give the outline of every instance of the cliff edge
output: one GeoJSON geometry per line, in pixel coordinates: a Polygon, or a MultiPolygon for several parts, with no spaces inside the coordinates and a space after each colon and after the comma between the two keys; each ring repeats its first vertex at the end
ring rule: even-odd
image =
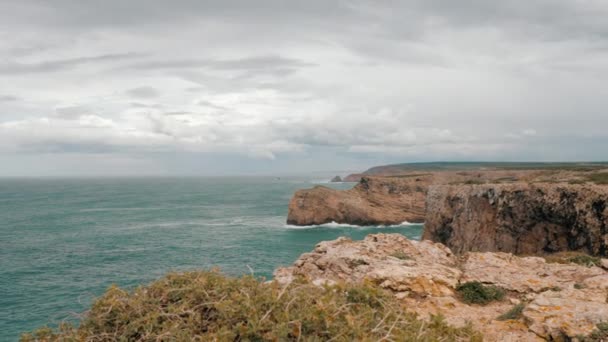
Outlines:
{"type": "Polygon", "coordinates": [[[363,177],[355,187],[349,190],[336,190],[322,186],[296,191],[289,204],[287,223],[297,225],[315,225],[333,222],[361,225],[383,225],[398,224],[405,221],[412,222],[423,222],[425,214],[425,202],[426,190],[431,181],[431,177],[427,176],[396,178],[374,177],[363,177]]]}
{"type": "Polygon", "coordinates": [[[438,185],[429,187],[426,203],[425,228],[423,238],[443,243],[457,253],[469,251],[502,251],[520,254],[539,254],[570,250],[580,251],[594,255],[608,256],[608,187],[591,185],[537,183],[461,185],[458,186],[438,185]]]}

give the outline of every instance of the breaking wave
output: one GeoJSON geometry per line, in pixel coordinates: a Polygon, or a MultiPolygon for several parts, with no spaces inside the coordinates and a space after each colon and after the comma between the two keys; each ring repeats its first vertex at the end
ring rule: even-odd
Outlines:
{"type": "Polygon", "coordinates": [[[364,225],[366,226],[342,223],[338,223],[334,221],[333,222],[317,225],[304,225],[300,226],[296,225],[285,224],[284,227],[290,229],[304,229],[327,228],[387,228],[395,228],[413,226],[421,226],[425,224],[421,223],[413,223],[406,221],[399,224],[389,225],[364,225]]]}

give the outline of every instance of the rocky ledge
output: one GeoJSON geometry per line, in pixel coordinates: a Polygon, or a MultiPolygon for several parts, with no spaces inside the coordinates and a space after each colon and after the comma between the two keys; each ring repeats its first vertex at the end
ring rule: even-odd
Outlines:
{"type": "Polygon", "coordinates": [[[398,234],[377,234],[366,237],[363,241],[352,241],[346,238],[321,243],[310,253],[303,254],[292,266],[278,269],[275,273],[275,280],[287,284],[297,277],[304,277],[319,285],[326,283],[343,282],[372,282],[393,292],[395,297],[423,317],[442,313],[449,323],[458,326],[471,322],[475,328],[484,334],[485,340],[496,341],[574,340],[592,333],[597,326],[608,320],[608,260],[600,259],[602,267],[547,263],[542,257],[518,257],[508,253],[470,252],[457,256],[442,244],[429,241],[411,241],[398,234]],[[505,292],[505,298],[485,305],[466,304],[458,290],[459,285],[472,282],[495,286],[505,292]]]}
{"type": "Polygon", "coordinates": [[[287,223],[297,225],[313,225],[334,222],[364,225],[398,224],[405,221],[412,222],[423,222],[425,213],[425,202],[426,190],[430,182],[430,176],[415,176],[404,178],[364,177],[353,189],[343,191],[331,189],[323,186],[317,186],[312,189],[299,190],[294,195],[289,204],[287,223]]]}
{"type": "Polygon", "coordinates": [[[539,254],[570,250],[580,251],[594,255],[608,256],[608,187],[593,185],[529,183],[515,183],[513,184],[494,184],[451,186],[441,185],[429,187],[426,204],[427,208],[423,238],[443,243],[457,253],[468,251],[502,251],[520,254],[539,254]]]}

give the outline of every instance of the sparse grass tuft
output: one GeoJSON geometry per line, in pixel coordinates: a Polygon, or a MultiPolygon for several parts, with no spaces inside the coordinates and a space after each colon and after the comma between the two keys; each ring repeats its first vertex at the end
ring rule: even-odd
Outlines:
{"type": "Polygon", "coordinates": [[[407,311],[391,294],[371,284],[353,285],[315,286],[302,280],[297,281],[284,288],[274,282],[265,283],[250,276],[235,278],[226,277],[217,271],[170,274],[151,284],[129,292],[112,285],[104,295],[94,302],[78,327],[66,323],[55,330],[46,327],[21,335],[21,341],[249,341],[323,341],[331,339],[342,341],[362,340],[367,341],[384,340],[407,341],[481,341],[481,336],[473,331],[470,325],[463,328],[455,328],[448,325],[439,317],[435,317],[429,322],[419,320],[415,314],[407,311]]]}
{"type": "Polygon", "coordinates": [[[560,263],[562,264],[573,263],[589,267],[601,265],[601,259],[584,253],[578,252],[561,252],[548,255],[543,258],[549,263],[560,263]]]}
{"type": "Polygon", "coordinates": [[[394,257],[401,260],[407,260],[412,259],[411,257],[404,252],[400,250],[398,251],[393,252],[395,253],[390,254],[390,256],[394,257]]]}
{"type": "Polygon", "coordinates": [[[608,184],[608,172],[597,172],[599,173],[594,173],[587,176],[589,180],[597,184],[608,184]]]}
{"type": "Polygon", "coordinates": [[[473,282],[467,282],[458,286],[456,290],[458,293],[461,300],[466,303],[471,304],[479,304],[484,305],[494,301],[502,300],[505,295],[505,291],[498,287],[489,285],[484,285],[480,282],[475,281],[473,282]]]}
{"type": "Polygon", "coordinates": [[[516,320],[522,317],[522,314],[525,307],[525,304],[521,303],[512,307],[510,310],[503,314],[498,317],[497,320],[503,321],[508,320],[516,320]]]}

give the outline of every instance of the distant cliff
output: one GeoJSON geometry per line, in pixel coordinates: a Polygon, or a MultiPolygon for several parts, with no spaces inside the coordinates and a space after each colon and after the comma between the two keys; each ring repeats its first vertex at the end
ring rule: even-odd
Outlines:
{"type": "Polygon", "coordinates": [[[608,256],[608,187],[596,185],[558,184],[544,183],[532,184],[524,183],[506,184],[463,185],[456,186],[444,185],[430,186],[426,202],[425,230],[422,238],[443,243],[457,253],[468,251],[502,251],[523,254],[535,254],[571,250],[583,251],[590,254],[608,256]]]}
{"type": "Polygon", "coordinates": [[[423,222],[426,190],[431,180],[429,176],[394,178],[364,177],[353,189],[342,191],[321,186],[317,186],[312,189],[299,190],[294,195],[289,204],[287,223],[297,225],[313,225],[333,222],[363,225],[397,224],[405,221],[414,222],[423,222]]]}

